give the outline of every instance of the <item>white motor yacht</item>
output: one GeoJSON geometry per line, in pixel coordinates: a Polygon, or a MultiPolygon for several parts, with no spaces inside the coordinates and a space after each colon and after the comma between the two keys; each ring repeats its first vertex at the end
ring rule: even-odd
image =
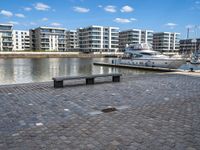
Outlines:
{"type": "Polygon", "coordinates": [[[125,56],[118,62],[121,64],[134,65],[139,66],[154,67],[167,68],[171,69],[175,69],[179,68],[182,64],[186,63],[186,60],[181,57],[170,57],[162,54],[157,51],[151,50],[148,44],[142,43],[144,44],[134,45],[129,45],[129,46],[125,48],[125,56]]]}

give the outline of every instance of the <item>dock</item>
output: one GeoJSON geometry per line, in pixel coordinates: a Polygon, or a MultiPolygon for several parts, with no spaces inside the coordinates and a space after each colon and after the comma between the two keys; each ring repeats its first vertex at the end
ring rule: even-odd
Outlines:
{"type": "Polygon", "coordinates": [[[122,64],[116,64],[101,62],[94,62],[93,65],[105,66],[110,67],[114,67],[125,68],[138,69],[145,70],[154,71],[169,72],[180,72],[183,70],[177,69],[163,68],[157,67],[141,66],[130,65],[122,64]]]}

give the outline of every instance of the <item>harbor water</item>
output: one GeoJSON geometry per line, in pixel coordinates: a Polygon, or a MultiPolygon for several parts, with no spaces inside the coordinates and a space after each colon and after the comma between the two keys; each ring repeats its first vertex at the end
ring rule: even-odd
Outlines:
{"type": "MultiPolygon", "coordinates": [[[[107,67],[97,66],[93,65],[93,62],[110,62],[114,59],[112,58],[28,58],[24,59],[20,58],[11,58],[7,59],[0,59],[0,85],[11,84],[24,83],[39,82],[52,81],[52,77],[60,76],[64,76],[87,75],[92,74],[115,73],[121,73],[124,75],[131,75],[140,74],[155,73],[155,71],[147,71],[143,70],[119,68],[107,67]]],[[[195,70],[200,70],[200,66],[188,64],[181,66],[181,69],[188,70],[192,68],[195,70]]]]}

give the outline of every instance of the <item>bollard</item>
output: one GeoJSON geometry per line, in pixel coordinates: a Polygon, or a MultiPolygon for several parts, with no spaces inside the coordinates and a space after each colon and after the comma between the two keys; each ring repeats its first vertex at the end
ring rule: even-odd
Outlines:
{"type": "Polygon", "coordinates": [[[193,68],[190,68],[190,72],[194,72],[193,68]]]}

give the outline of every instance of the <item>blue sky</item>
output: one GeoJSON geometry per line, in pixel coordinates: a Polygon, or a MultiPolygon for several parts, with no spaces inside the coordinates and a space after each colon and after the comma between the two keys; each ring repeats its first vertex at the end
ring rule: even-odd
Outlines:
{"type": "Polygon", "coordinates": [[[186,38],[186,27],[191,27],[191,38],[196,33],[198,37],[200,36],[199,31],[199,26],[194,33],[194,25],[200,25],[200,0],[0,0],[0,23],[14,23],[14,29],[27,29],[34,28],[40,26],[50,26],[63,27],[67,29],[74,29],[87,26],[92,25],[115,26],[120,27],[120,30],[130,29],[134,28],[149,29],[159,32],[161,31],[180,32],[182,38],[186,38]]]}

